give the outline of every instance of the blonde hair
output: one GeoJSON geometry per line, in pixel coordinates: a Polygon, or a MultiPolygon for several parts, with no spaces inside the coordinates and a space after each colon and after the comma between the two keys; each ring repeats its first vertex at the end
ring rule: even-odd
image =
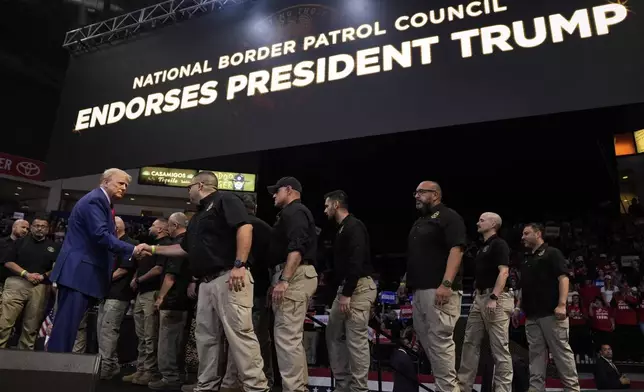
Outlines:
{"type": "Polygon", "coordinates": [[[132,177],[126,172],[120,169],[116,168],[111,168],[106,170],[105,170],[101,176],[100,182],[102,183],[107,180],[108,180],[113,176],[119,174],[124,174],[129,184],[132,180],[132,177]]]}

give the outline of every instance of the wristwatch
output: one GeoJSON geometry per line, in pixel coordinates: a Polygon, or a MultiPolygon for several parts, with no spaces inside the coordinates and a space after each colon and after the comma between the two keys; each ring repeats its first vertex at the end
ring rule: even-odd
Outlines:
{"type": "Polygon", "coordinates": [[[495,301],[498,300],[498,296],[493,293],[489,296],[490,299],[495,301]]]}
{"type": "Polygon", "coordinates": [[[235,268],[245,268],[246,266],[246,262],[242,262],[241,260],[235,260],[234,265],[235,268]]]}
{"type": "Polygon", "coordinates": [[[444,280],[442,283],[443,286],[447,288],[451,288],[452,284],[452,282],[448,280],[444,280]]]}
{"type": "Polygon", "coordinates": [[[278,280],[281,282],[284,282],[289,283],[289,280],[287,279],[282,275],[280,275],[278,280]]]}

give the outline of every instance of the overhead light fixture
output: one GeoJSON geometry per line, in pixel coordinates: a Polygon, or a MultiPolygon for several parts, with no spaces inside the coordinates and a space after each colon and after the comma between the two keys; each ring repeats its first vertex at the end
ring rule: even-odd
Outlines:
{"type": "Polygon", "coordinates": [[[192,203],[190,202],[186,202],[187,205],[190,205],[192,203]]]}
{"type": "Polygon", "coordinates": [[[65,196],[69,196],[70,194],[66,192],[64,194],[65,196]]]}
{"type": "Polygon", "coordinates": [[[21,194],[17,193],[14,193],[15,196],[19,196],[21,194]]]}
{"type": "Polygon", "coordinates": [[[625,180],[629,178],[629,177],[630,176],[626,175],[621,178],[624,180],[625,180]]]}
{"type": "Polygon", "coordinates": [[[130,198],[131,201],[135,201],[135,198],[133,197],[130,198]]]}
{"type": "Polygon", "coordinates": [[[17,189],[18,190],[22,190],[22,187],[18,186],[17,189]]]}

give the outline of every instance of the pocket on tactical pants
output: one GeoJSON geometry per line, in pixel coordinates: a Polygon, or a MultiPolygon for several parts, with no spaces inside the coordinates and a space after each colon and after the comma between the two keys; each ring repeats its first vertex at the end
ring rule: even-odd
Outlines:
{"type": "Polygon", "coordinates": [[[461,293],[453,293],[449,300],[444,304],[438,305],[434,302],[433,306],[440,312],[445,314],[451,317],[457,317],[460,315],[461,299],[461,293]]]}
{"type": "Polygon", "coordinates": [[[556,319],[554,328],[555,336],[562,341],[567,342],[569,341],[569,319],[567,318],[563,320],[557,320],[556,319]]]}

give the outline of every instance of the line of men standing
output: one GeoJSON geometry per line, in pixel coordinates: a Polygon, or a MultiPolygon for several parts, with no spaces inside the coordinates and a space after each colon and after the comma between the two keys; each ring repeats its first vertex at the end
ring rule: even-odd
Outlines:
{"type": "MultiPolygon", "coordinates": [[[[128,257],[188,258],[193,281],[198,287],[195,335],[199,360],[198,383],[193,386],[183,386],[184,391],[210,391],[242,388],[246,391],[268,391],[270,387],[260,344],[253,321],[254,286],[261,269],[269,269],[272,279],[268,293],[275,319],[273,334],[284,392],[307,392],[308,376],[303,343],[303,326],[309,301],[317,289],[317,274],[314,267],[318,234],[311,213],[301,202],[302,184],[293,177],[284,177],[268,189],[280,211],[268,241],[260,239],[263,225],[248,215],[253,206],[248,206],[236,195],[219,192],[217,179],[212,173],[204,172],[194,177],[188,187],[190,201],[198,206],[198,212],[192,218],[182,239],[174,243],[140,244],[135,246],[110,238],[102,244],[104,248],[128,257]],[[224,337],[229,347],[226,353],[224,337]]],[[[458,376],[455,369],[454,327],[460,315],[461,301],[459,271],[466,240],[463,218],[442,203],[442,191],[437,183],[428,181],[420,184],[414,193],[417,208],[422,214],[410,231],[408,243],[407,278],[399,290],[414,289],[414,329],[431,363],[438,391],[457,391],[459,378],[465,385],[470,377],[467,364],[458,376]]],[[[335,270],[342,279],[338,295],[332,307],[327,334],[331,365],[338,382],[336,389],[340,391],[366,391],[369,364],[367,327],[369,311],[375,299],[376,287],[369,276],[371,272],[368,234],[361,221],[349,214],[346,193],[339,191],[328,194],[325,199],[325,213],[339,224],[335,247],[335,270]]],[[[523,301],[530,325],[535,325],[528,337],[531,344],[531,372],[535,390],[542,390],[541,376],[546,346],[553,352],[561,372],[570,380],[567,349],[567,321],[556,300],[567,297],[567,279],[560,265],[560,252],[544,245],[539,227],[533,225],[524,232],[524,240],[532,249],[526,257],[526,268],[534,268],[536,278],[525,286],[523,301]],[[549,300],[557,303],[553,315],[530,307],[545,292],[549,300]]],[[[478,308],[484,307],[491,313],[507,314],[502,282],[503,269],[499,260],[491,259],[500,275],[491,287],[477,287],[479,297],[478,308]]],[[[82,288],[58,293],[59,308],[67,302],[83,305],[74,307],[68,328],[77,328],[80,317],[77,310],[87,306],[88,297],[101,297],[93,293],[83,293],[82,288]]],[[[101,191],[108,197],[123,194],[130,180],[126,173],[111,168],[103,176],[101,191]]],[[[73,266],[59,267],[60,258],[53,277],[64,286],[73,266]]],[[[474,311],[467,329],[473,343],[481,326],[474,311]]],[[[481,234],[489,222],[498,229],[494,215],[489,214],[478,223],[481,234]]],[[[153,367],[144,365],[131,379],[150,377],[153,367]]],[[[153,267],[131,281],[136,287],[153,271],[153,267]]],[[[507,382],[507,366],[499,366],[499,382],[507,382]]],[[[70,336],[75,330],[65,332],[65,348],[71,349],[70,336]]],[[[147,356],[155,349],[145,339],[144,343],[147,356]]],[[[490,279],[481,279],[482,286],[490,286],[490,279]]],[[[151,302],[139,293],[142,305],[151,302]]],[[[579,388],[571,382],[567,389],[579,388]]],[[[95,190],[93,198],[102,196],[95,190]]],[[[507,338],[499,345],[507,346],[507,338]]]]}

